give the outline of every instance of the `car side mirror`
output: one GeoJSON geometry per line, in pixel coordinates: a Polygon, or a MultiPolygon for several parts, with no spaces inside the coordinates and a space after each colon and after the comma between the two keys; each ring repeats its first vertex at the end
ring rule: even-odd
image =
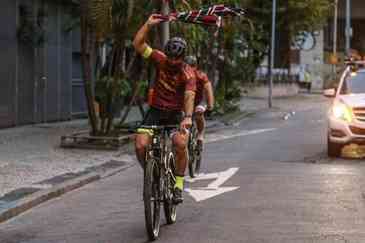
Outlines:
{"type": "Polygon", "coordinates": [[[323,91],[323,95],[328,98],[334,98],[336,94],[336,90],[333,88],[331,89],[327,89],[323,91]]]}

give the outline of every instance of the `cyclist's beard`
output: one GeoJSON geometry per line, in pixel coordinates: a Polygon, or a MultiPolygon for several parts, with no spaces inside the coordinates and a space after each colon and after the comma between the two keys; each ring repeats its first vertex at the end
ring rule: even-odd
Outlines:
{"type": "Polygon", "coordinates": [[[176,72],[181,71],[181,70],[183,66],[183,61],[179,60],[172,60],[168,59],[166,65],[167,63],[166,67],[167,65],[167,70],[170,72],[176,72]]]}

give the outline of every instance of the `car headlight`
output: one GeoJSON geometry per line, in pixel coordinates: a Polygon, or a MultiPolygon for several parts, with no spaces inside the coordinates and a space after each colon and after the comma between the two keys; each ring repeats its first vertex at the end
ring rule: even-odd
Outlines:
{"type": "Polygon", "coordinates": [[[351,108],[344,104],[345,103],[339,102],[335,102],[332,108],[332,113],[335,118],[340,119],[341,119],[348,122],[352,122],[353,118],[352,112],[351,108]]]}

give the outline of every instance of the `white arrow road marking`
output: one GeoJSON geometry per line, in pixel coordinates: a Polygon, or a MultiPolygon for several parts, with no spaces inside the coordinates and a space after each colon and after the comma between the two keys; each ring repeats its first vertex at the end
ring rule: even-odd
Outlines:
{"type": "Polygon", "coordinates": [[[193,190],[188,188],[184,190],[187,192],[196,200],[194,201],[200,202],[208,199],[219,195],[228,192],[233,191],[239,188],[240,187],[221,187],[223,188],[214,189],[210,189],[204,188],[196,190],[196,189],[193,190]]]}
{"type": "Polygon", "coordinates": [[[192,183],[199,180],[208,180],[215,179],[219,177],[218,174],[220,173],[212,173],[206,174],[202,173],[197,176],[198,177],[192,178],[187,176],[185,177],[185,181],[190,182],[188,183],[192,183]]]}
{"type": "Polygon", "coordinates": [[[218,141],[229,139],[237,137],[252,135],[261,133],[270,132],[278,129],[276,128],[269,128],[267,129],[249,130],[244,130],[240,132],[233,134],[223,134],[221,135],[217,134],[213,134],[207,135],[206,143],[212,143],[218,141]]]}
{"type": "Polygon", "coordinates": [[[240,169],[238,168],[231,168],[227,170],[228,171],[218,173],[218,177],[217,180],[214,181],[208,185],[208,188],[211,189],[217,189],[222,185],[231,177],[240,169]]]}
{"type": "Polygon", "coordinates": [[[191,183],[201,180],[203,180],[216,179],[216,180],[210,183],[207,187],[203,188],[199,188],[195,189],[187,188],[184,190],[187,192],[198,202],[214,197],[227,192],[233,191],[239,188],[240,187],[219,187],[223,184],[236,173],[239,169],[240,168],[231,168],[227,170],[222,172],[206,174],[202,174],[195,178],[194,179],[188,178],[185,180],[191,183]]]}

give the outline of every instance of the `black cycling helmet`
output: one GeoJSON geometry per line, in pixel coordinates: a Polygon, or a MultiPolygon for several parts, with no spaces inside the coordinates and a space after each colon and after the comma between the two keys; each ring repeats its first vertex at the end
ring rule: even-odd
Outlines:
{"type": "Polygon", "coordinates": [[[178,37],[173,37],[175,38],[172,38],[166,43],[165,48],[165,54],[170,58],[177,58],[182,57],[184,56],[187,45],[186,41],[182,38],[178,37]]]}
{"type": "Polygon", "coordinates": [[[197,66],[197,58],[194,56],[186,56],[184,60],[185,62],[186,63],[190,65],[191,66],[197,66]]]}

